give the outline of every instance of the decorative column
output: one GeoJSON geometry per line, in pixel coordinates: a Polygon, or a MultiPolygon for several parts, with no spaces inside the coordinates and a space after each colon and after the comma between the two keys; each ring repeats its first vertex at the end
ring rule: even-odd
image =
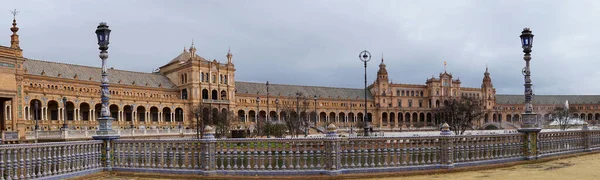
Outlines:
{"type": "Polygon", "coordinates": [[[522,115],[522,123],[521,128],[517,129],[520,133],[524,133],[524,140],[523,147],[524,155],[526,159],[536,159],[538,155],[537,150],[537,139],[538,133],[542,130],[538,126],[538,122],[536,114],[533,111],[532,98],[533,94],[532,90],[530,64],[532,48],[533,36],[532,31],[528,28],[524,28],[520,36],[523,50],[524,54],[524,58],[526,65],[522,71],[525,81],[525,89],[524,93],[525,97],[525,111],[522,115]]]}
{"type": "Polygon", "coordinates": [[[98,118],[99,124],[99,128],[96,132],[97,135],[92,137],[97,140],[104,140],[102,151],[102,163],[106,170],[111,171],[112,169],[111,164],[112,154],[111,149],[112,139],[118,139],[119,135],[112,129],[112,123],[113,119],[108,108],[109,108],[109,95],[108,82],[109,84],[106,64],[106,60],[108,57],[108,52],[107,52],[109,41],[110,30],[106,23],[101,22],[98,26],[95,32],[97,36],[99,48],[101,51],[99,56],[102,60],[102,64],[101,95],[101,117],[98,118]]]}

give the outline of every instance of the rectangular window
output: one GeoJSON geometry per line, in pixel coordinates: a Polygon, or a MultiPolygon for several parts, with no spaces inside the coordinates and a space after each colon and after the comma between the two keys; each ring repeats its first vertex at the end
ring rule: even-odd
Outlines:
{"type": "Polygon", "coordinates": [[[408,100],[408,107],[412,107],[412,100],[408,100]]]}
{"type": "Polygon", "coordinates": [[[402,107],[402,100],[399,100],[398,103],[398,107],[402,107]]]}
{"type": "Polygon", "coordinates": [[[422,100],[419,100],[419,106],[421,109],[422,105],[422,100]]]}

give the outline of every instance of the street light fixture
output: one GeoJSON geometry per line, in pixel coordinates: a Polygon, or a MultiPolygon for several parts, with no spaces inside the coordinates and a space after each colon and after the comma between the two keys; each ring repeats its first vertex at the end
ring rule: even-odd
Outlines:
{"type": "Polygon", "coordinates": [[[106,140],[115,139],[119,137],[113,129],[112,131],[112,123],[113,119],[110,115],[110,112],[108,108],[109,101],[108,78],[106,60],[108,57],[108,47],[110,36],[111,31],[108,26],[105,22],[101,22],[97,27],[95,32],[97,36],[98,44],[101,51],[99,56],[102,61],[102,68],[101,77],[102,75],[101,84],[101,115],[98,119],[99,124],[99,128],[97,132],[97,136],[94,136],[94,139],[99,139],[106,140]]]}
{"type": "Polygon", "coordinates": [[[359,58],[364,64],[365,71],[364,76],[364,108],[365,108],[363,117],[364,127],[364,136],[369,136],[369,132],[370,126],[369,122],[367,118],[367,93],[368,89],[367,88],[367,62],[370,61],[371,57],[371,54],[367,51],[365,50],[360,53],[359,54],[359,58]]]}
{"type": "Polygon", "coordinates": [[[527,65],[523,68],[522,73],[524,75],[525,87],[524,96],[525,94],[525,111],[522,115],[523,119],[523,123],[522,128],[527,129],[532,129],[530,130],[538,129],[536,123],[537,125],[537,119],[536,114],[532,112],[533,110],[533,106],[531,101],[533,96],[531,80],[531,75],[530,64],[531,56],[533,41],[534,36],[529,28],[524,28],[520,37],[523,50],[524,54],[524,59],[527,65]]]}
{"type": "Polygon", "coordinates": [[[67,98],[65,97],[62,98],[63,104],[63,121],[64,121],[62,129],[66,131],[67,129],[68,131],[67,117],[66,112],[66,108],[67,98]]]}

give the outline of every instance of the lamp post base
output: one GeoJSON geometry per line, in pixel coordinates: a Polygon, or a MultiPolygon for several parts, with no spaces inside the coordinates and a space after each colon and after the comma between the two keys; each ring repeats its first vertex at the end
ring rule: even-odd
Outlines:
{"type": "Polygon", "coordinates": [[[112,122],[114,118],[110,117],[102,117],[98,118],[99,125],[99,129],[96,131],[96,135],[92,137],[94,138],[92,139],[101,140],[107,140],[116,139],[120,138],[120,135],[116,134],[118,133],[112,129],[112,122]]]}

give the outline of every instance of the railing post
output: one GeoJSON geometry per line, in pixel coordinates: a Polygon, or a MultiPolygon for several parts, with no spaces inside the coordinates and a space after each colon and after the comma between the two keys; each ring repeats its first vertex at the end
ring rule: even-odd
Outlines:
{"type": "Polygon", "coordinates": [[[453,146],[453,135],[451,131],[449,130],[449,126],[446,122],[442,125],[442,129],[440,133],[441,137],[440,138],[440,147],[441,167],[449,169],[454,167],[453,157],[454,153],[453,146]]]}
{"type": "Polygon", "coordinates": [[[216,164],[215,160],[216,154],[216,140],[214,136],[215,132],[215,131],[212,127],[208,126],[206,126],[204,130],[204,134],[202,140],[200,141],[201,149],[202,156],[201,157],[203,174],[206,175],[212,175],[216,174],[215,169],[216,171],[216,164]]]}
{"type": "Polygon", "coordinates": [[[539,158],[538,145],[537,141],[538,139],[538,135],[541,130],[542,129],[536,128],[521,128],[523,129],[518,129],[519,132],[523,134],[523,155],[526,160],[530,160],[539,158]]]}
{"type": "Polygon", "coordinates": [[[584,151],[586,152],[591,151],[591,143],[590,134],[587,121],[586,123],[584,121],[582,129],[583,133],[582,132],[584,144],[584,151]]]}
{"type": "Polygon", "coordinates": [[[332,123],[327,126],[327,131],[325,144],[326,154],[326,170],[328,170],[330,175],[336,175],[340,174],[339,169],[341,165],[340,152],[340,148],[341,138],[338,136],[337,131],[337,127],[332,123]]]}

